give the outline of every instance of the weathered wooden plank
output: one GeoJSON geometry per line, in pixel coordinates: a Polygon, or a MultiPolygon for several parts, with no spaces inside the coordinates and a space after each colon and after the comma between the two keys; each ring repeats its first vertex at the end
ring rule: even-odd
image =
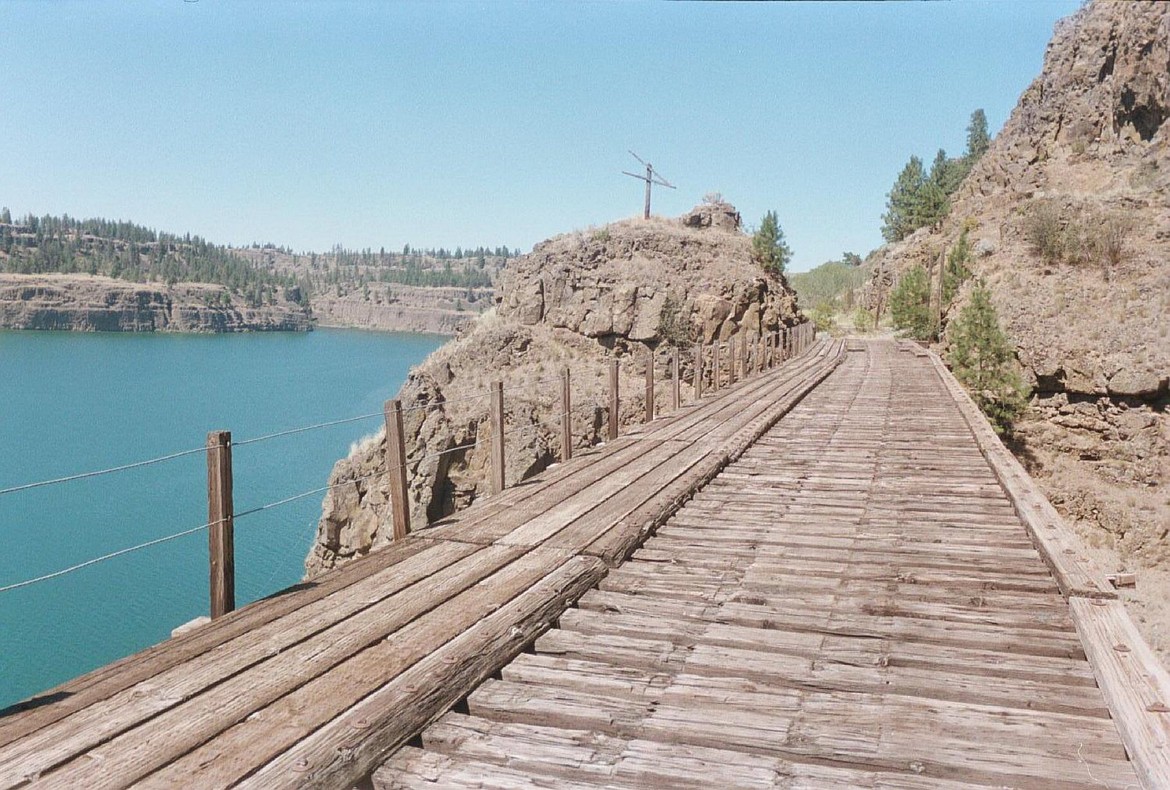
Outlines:
{"type": "Polygon", "coordinates": [[[931,353],[930,360],[937,375],[966,421],[981,451],[996,475],[1066,596],[1113,598],[1117,595],[1105,577],[1107,572],[1082,551],[1078,538],[1024,470],[1022,466],[1001,443],[982,414],[936,355],[931,353]]]}
{"type": "Polygon", "coordinates": [[[19,704],[13,707],[20,713],[0,719],[0,748],[39,729],[171,668],[309,605],[420,553],[433,549],[438,545],[431,540],[413,538],[352,562],[316,582],[253,604],[231,613],[212,624],[186,633],[86,674],[42,694],[40,698],[55,699],[51,704],[40,704],[35,697],[30,708],[21,712],[19,704]]]}
{"type": "Polygon", "coordinates": [[[593,558],[573,557],[495,612],[483,618],[355,706],[260,769],[239,786],[269,789],[328,785],[345,786],[369,774],[381,758],[432,721],[471,688],[505,664],[542,631],[569,605],[605,573],[605,564],[593,558]],[[296,770],[304,764],[309,770],[296,770]]]}
{"type": "Polygon", "coordinates": [[[170,687],[158,688],[152,696],[161,712],[152,718],[134,716],[134,725],[113,738],[103,737],[96,746],[85,731],[72,736],[81,741],[81,750],[71,739],[51,751],[37,752],[37,760],[60,767],[47,774],[56,783],[67,785],[85,780],[88,787],[121,787],[189,753],[201,754],[209,747],[195,748],[211,740],[218,754],[230,753],[215,764],[222,769],[232,760],[250,762],[266,738],[290,738],[296,729],[288,724],[273,731],[269,718],[285,714],[303,726],[362,697],[362,691],[392,667],[391,659],[415,658],[434,644],[440,633],[429,627],[438,619],[447,630],[469,622],[470,613],[483,612],[486,603],[540,577],[558,556],[525,554],[519,550],[492,546],[459,561],[450,573],[434,574],[415,588],[409,588],[273,656],[257,671],[237,674],[215,684],[214,667],[209,667],[197,685],[183,675],[177,681],[196,686],[200,692],[192,696],[181,688],[172,700],[170,687]],[[97,778],[90,767],[95,760],[109,767],[97,778]],[[424,634],[398,652],[393,648],[418,633],[424,634]],[[233,736],[248,732],[253,739],[244,744],[233,736]]]}
{"type": "Polygon", "coordinates": [[[831,660],[865,661],[890,667],[905,667],[993,678],[1016,678],[1058,686],[1096,687],[1092,672],[1084,660],[1028,655],[984,649],[811,631],[795,631],[747,627],[686,616],[693,613],[670,613],[669,617],[627,613],[605,612],[576,608],[566,612],[559,621],[560,629],[584,634],[619,635],[670,641],[676,644],[693,646],[700,641],[705,645],[741,648],[810,657],[823,656],[831,660]]]}
{"type": "Polygon", "coordinates": [[[547,778],[520,770],[451,757],[446,755],[413,747],[405,747],[396,754],[391,762],[375,771],[370,781],[375,790],[522,790],[554,787],[565,790],[597,790],[598,784],[587,781],[574,781],[558,778],[554,786],[547,778]]]}
{"type": "Polygon", "coordinates": [[[658,693],[636,697],[599,694],[562,685],[488,681],[468,698],[470,714],[498,721],[574,729],[587,729],[610,735],[806,759],[830,760],[869,769],[904,770],[916,762],[925,776],[947,779],[974,779],[1001,785],[1036,788],[1063,787],[1087,789],[1095,785],[1083,769],[1088,766],[1092,775],[1110,782],[1132,780],[1133,773],[1116,743],[1116,736],[1107,720],[943,702],[923,705],[885,695],[802,692],[795,699],[788,690],[779,694],[746,682],[705,699],[695,698],[704,686],[667,687],[658,693]],[[1054,737],[1072,731],[1073,737],[1054,737]]]}
{"type": "MultiPolygon", "coordinates": [[[[0,751],[0,786],[18,782],[22,776],[39,774],[192,699],[215,686],[245,689],[248,693],[231,699],[232,704],[246,704],[250,694],[260,695],[264,687],[305,680],[330,668],[329,655],[337,660],[387,632],[378,630],[371,636],[366,629],[368,622],[385,629],[414,612],[425,611],[430,597],[451,594],[453,585],[469,586],[521,552],[498,549],[486,553],[468,545],[450,544],[437,546],[383,572],[209,650],[100,701],[94,702],[69,718],[49,725],[0,751]],[[281,666],[297,667],[281,680],[281,666]],[[311,663],[297,664],[304,655],[311,663]]],[[[193,719],[185,708],[174,716],[192,725],[193,719]]],[[[227,711],[212,704],[212,720],[227,711]]],[[[223,690],[212,693],[224,697],[223,690]]]]}
{"type": "Polygon", "coordinates": [[[921,642],[1029,655],[1085,659],[1080,640],[1073,634],[1044,631],[1009,629],[967,623],[955,624],[942,621],[903,619],[853,614],[847,616],[822,613],[780,612],[760,604],[730,602],[717,605],[702,599],[666,598],[600,591],[592,591],[578,602],[579,608],[676,617],[692,616],[745,627],[826,633],[835,635],[893,639],[911,643],[921,642]]]}
{"type": "Polygon", "coordinates": [[[1143,787],[1151,789],[1170,787],[1170,675],[1149,647],[1120,601],[1090,600],[1074,597],[1069,600],[1071,614],[1085,647],[1088,658],[1143,787]]]}

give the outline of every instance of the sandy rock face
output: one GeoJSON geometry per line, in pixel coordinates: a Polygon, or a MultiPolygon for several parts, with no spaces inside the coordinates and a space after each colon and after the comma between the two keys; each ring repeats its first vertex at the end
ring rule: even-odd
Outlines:
{"type": "MultiPolygon", "coordinates": [[[[1113,566],[1144,566],[1155,575],[1170,562],[1170,417],[1166,409],[1170,394],[1170,123],[1170,2],[1096,0],[1058,24],[1046,54],[1043,72],[1027,89],[1000,134],[957,191],[949,217],[934,231],[925,229],[879,251],[876,268],[891,279],[915,264],[927,267],[953,246],[965,224],[974,250],[973,270],[989,287],[1003,327],[1017,345],[1019,360],[1036,393],[1030,414],[1018,430],[1017,450],[1051,497],[1113,566]],[[1050,217],[1054,234],[1079,252],[1061,259],[1043,255],[1034,240],[1037,217],[1050,217]]],[[[1147,637],[1170,656],[1170,605],[1152,605],[1147,637]]],[[[965,294],[949,311],[956,316],[965,294]]]]}
{"type": "MultiPolygon", "coordinates": [[[[497,307],[413,370],[399,395],[403,404],[411,519],[415,529],[466,507],[488,492],[489,460],[488,390],[493,379],[504,380],[507,485],[539,472],[560,457],[559,414],[560,371],[571,369],[573,445],[582,448],[602,441],[608,419],[608,363],[619,360],[623,392],[619,422],[629,424],[643,419],[645,366],[653,359],[659,376],[666,377],[671,342],[682,344],[683,379],[689,377],[692,342],[759,336],[797,322],[796,298],[783,279],[767,275],[750,258],[750,238],[714,223],[687,226],[683,220],[622,221],[602,228],[562,235],[537,245],[530,254],[508,262],[497,287],[497,307]]],[[[315,542],[305,564],[309,576],[371,550],[389,539],[384,437],[380,434],[364,441],[334,467],[315,542]]],[[[727,217],[734,207],[714,209],[714,215],[727,217]]],[[[658,407],[666,406],[666,392],[660,387],[658,407]]]]}

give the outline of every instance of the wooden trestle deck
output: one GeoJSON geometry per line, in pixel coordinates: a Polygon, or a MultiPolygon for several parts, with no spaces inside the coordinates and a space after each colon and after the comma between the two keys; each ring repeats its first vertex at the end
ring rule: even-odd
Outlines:
{"type": "Polygon", "coordinates": [[[1170,687],[1103,582],[1042,520],[1051,517],[1028,483],[970,423],[970,409],[930,357],[884,344],[820,343],[804,356],[732,387],[486,501],[442,524],[291,591],[64,685],[21,712],[0,718],[0,786],[143,787],[491,787],[980,787],[1081,788],[1159,786],[1166,720],[1150,698],[1170,687]]]}

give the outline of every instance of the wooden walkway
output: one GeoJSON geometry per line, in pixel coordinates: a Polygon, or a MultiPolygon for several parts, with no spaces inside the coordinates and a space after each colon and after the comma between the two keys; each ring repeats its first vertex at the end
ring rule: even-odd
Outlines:
{"type": "Polygon", "coordinates": [[[1059,590],[930,362],[886,345],[850,355],[845,365],[663,526],[628,563],[614,570],[527,653],[470,695],[462,712],[450,713],[424,733],[421,747],[404,748],[374,776],[377,788],[552,787],[955,787],[1087,788],[1139,786],[1059,590]]]}
{"type": "Polygon", "coordinates": [[[804,355],[560,466],[383,551],[55,689],[0,719],[0,787],[407,787],[411,788],[598,787],[1158,787],[1167,716],[1157,706],[1170,686],[1105,585],[1061,537],[1033,489],[976,429],[969,407],[931,358],[881,343],[854,346],[823,342],[804,355]]]}

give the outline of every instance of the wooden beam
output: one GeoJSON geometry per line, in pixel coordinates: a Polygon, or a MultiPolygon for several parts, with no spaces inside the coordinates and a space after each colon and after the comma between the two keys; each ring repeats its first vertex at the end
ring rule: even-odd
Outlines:
{"type": "Polygon", "coordinates": [[[492,492],[497,494],[503,491],[505,487],[505,452],[503,386],[502,381],[498,380],[491,383],[490,416],[493,435],[492,456],[492,492]]]}
{"type": "Polygon", "coordinates": [[[717,392],[720,388],[720,349],[721,343],[716,339],[712,347],[712,356],[713,360],[712,365],[712,391],[717,392]]]}
{"type": "Polygon", "coordinates": [[[389,485],[393,541],[403,540],[410,532],[410,518],[407,494],[406,460],[402,409],[400,399],[386,400],[384,408],[386,452],[386,462],[389,485]]]}
{"type": "Polygon", "coordinates": [[[672,411],[676,411],[680,408],[681,398],[681,383],[680,354],[677,346],[673,346],[671,354],[672,376],[671,399],[671,407],[672,411]]]}
{"type": "Polygon", "coordinates": [[[562,372],[561,415],[562,463],[572,459],[571,397],[571,390],[570,369],[566,366],[562,372]]]}
{"type": "Polygon", "coordinates": [[[609,377],[609,404],[608,427],[608,438],[611,442],[619,437],[619,412],[620,404],[619,381],[619,362],[615,359],[610,362],[609,377]]]}
{"type": "Polygon", "coordinates": [[[654,366],[654,356],[653,351],[650,351],[647,358],[645,376],[645,413],[644,420],[647,424],[654,420],[655,395],[654,366]]]}
{"type": "Polygon", "coordinates": [[[1133,622],[1121,601],[1073,597],[1069,599],[1070,612],[1102,694],[1123,741],[1127,753],[1145,788],[1170,787],[1170,707],[1170,677],[1133,622]]]}
{"type": "Polygon", "coordinates": [[[698,401],[702,398],[704,364],[703,344],[698,342],[695,346],[694,359],[693,386],[694,400],[698,401]]]}
{"type": "Polygon", "coordinates": [[[231,433],[227,431],[211,431],[207,437],[208,504],[210,585],[210,616],[214,620],[234,610],[234,513],[232,479],[231,433]]]}

